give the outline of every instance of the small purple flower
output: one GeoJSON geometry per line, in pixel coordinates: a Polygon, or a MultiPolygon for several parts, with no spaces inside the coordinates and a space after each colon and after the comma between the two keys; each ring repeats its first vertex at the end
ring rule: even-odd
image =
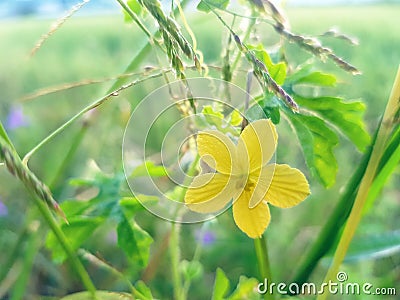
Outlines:
{"type": "Polygon", "coordinates": [[[198,243],[200,243],[204,246],[209,246],[213,244],[215,242],[216,238],[215,233],[210,230],[200,230],[195,232],[195,237],[198,243]]]}
{"type": "Polygon", "coordinates": [[[23,110],[21,106],[12,106],[10,110],[6,120],[5,127],[10,130],[25,126],[27,126],[29,123],[26,116],[24,115],[23,110]]]}
{"type": "Polygon", "coordinates": [[[8,214],[8,209],[6,205],[0,200],[0,217],[5,216],[8,214]]]}

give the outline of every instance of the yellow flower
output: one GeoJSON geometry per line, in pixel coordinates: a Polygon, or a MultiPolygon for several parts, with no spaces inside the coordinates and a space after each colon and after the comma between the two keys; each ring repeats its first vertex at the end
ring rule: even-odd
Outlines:
{"type": "Polygon", "coordinates": [[[185,202],[190,210],[202,213],[216,212],[222,209],[233,199],[233,215],[236,225],[251,238],[256,238],[261,236],[270,222],[270,213],[268,203],[278,207],[285,208],[295,206],[306,198],[310,193],[308,182],[302,172],[289,166],[272,163],[268,164],[276,149],[278,136],[274,125],[268,120],[258,120],[248,125],[241,134],[236,145],[225,135],[218,131],[211,130],[199,132],[197,138],[197,146],[200,157],[208,166],[216,170],[216,173],[207,173],[196,176],[186,192],[185,202]]]}

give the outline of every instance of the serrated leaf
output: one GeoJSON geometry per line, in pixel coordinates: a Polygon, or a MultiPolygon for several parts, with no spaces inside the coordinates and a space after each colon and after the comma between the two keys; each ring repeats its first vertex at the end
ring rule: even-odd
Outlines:
{"type": "Polygon", "coordinates": [[[143,281],[139,280],[135,285],[136,290],[141,293],[142,296],[136,295],[135,294],[136,299],[145,300],[151,300],[155,299],[152,294],[150,289],[143,281]]]}
{"type": "MultiPolygon", "coordinates": [[[[65,235],[72,249],[75,250],[81,246],[83,242],[87,240],[87,237],[91,235],[96,228],[101,225],[104,219],[100,218],[87,217],[81,216],[77,216],[69,219],[69,224],[64,223],[61,225],[61,229],[65,235]]],[[[64,261],[67,257],[64,250],[60,245],[58,240],[52,232],[47,235],[46,246],[50,249],[52,253],[52,257],[55,262],[60,263],[64,261]]]]}
{"type": "MultiPolygon", "coordinates": [[[[96,291],[96,299],[99,300],[133,300],[132,296],[126,293],[113,292],[109,291],[96,291]]],[[[61,300],[93,300],[92,294],[90,292],[84,291],[86,292],[80,292],[68,295],[60,299],[61,300]]]]}
{"type": "Polygon", "coordinates": [[[239,282],[235,291],[226,299],[231,300],[256,300],[261,299],[261,297],[260,293],[258,293],[257,289],[258,281],[254,278],[247,278],[244,276],[239,277],[239,282]]]}
{"type": "Polygon", "coordinates": [[[291,114],[290,119],[292,124],[295,129],[300,142],[307,165],[314,176],[318,178],[325,187],[330,187],[335,183],[336,175],[338,168],[337,162],[332,149],[337,145],[339,141],[337,135],[326,125],[324,121],[314,116],[297,115],[291,114]]]}
{"type": "Polygon", "coordinates": [[[198,10],[202,11],[207,13],[211,11],[211,9],[217,8],[220,9],[224,9],[228,6],[229,2],[229,0],[201,0],[197,7],[198,10]]]}
{"type": "Polygon", "coordinates": [[[130,176],[132,178],[147,176],[156,177],[162,177],[167,175],[167,173],[166,169],[162,166],[157,166],[151,161],[146,161],[145,163],[139,166],[134,169],[130,176]]]}
{"type": "Polygon", "coordinates": [[[117,229],[118,237],[118,245],[125,253],[129,259],[139,267],[142,268],[146,266],[148,261],[149,255],[150,246],[153,240],[149,234],[141,228],[139,226],[132,218],[128,220],[123,213],[121,216],[121,220],[118,225],[117,229]]]}
{"type": "Polygon", "coordinates": [[[119,200],[119,204],[126,214],[129,214],[129,216],[133,216],[136,212],[140,211],[145,210],[145,208],[142,204],[150,205],[155,204],[157,203],[159,199],[155,196],[143,195],[138,195],[135,197],[124,197],[119,200]]]}
{"type": "Polygon", "coordinates": [[[337,81],[335,76],[333,74],[329,74],[320,72],[313,72],[311,73],[297,79],[298,80],[292,84],[307,84],[321,86],[333,87],[335,86],[337,81]]]}
{"type": "Polygon", "coordinates": [[[332,97],[305,98],[300,96],[296,96],[295,99],[300,106],[316,112],[323,118],[336,126],[346,136],[351,140],[360,151],[363,151],[370,142],[370,137],[365,128],[365,125],[362,119],[365,108],[366,108],[364,103],[359,101],[351,102],[344,102],[343,98],[332,97]]]}
{"type": "Polygon", "coordinates": [[[230,283],[223,270],[219,268],[217,268],[216,272],[216,276],[214,286],[212,297],[212,300],[222,300],[228,291],[229,289],[230,283]]]}
{"type": "Polygon", "coordinates": [[[265,50],[263,44],[258,44],[260,45],[254,46],[248,45],[249,49],[251,49],[259,60],[263,62],[267,68],[270,75],[278,85],[282,85],[285,81],[287,73],[287,67],[285,63],[284,62],[274,63],[273,63],[271,58],[267,51],[265,50]]]}

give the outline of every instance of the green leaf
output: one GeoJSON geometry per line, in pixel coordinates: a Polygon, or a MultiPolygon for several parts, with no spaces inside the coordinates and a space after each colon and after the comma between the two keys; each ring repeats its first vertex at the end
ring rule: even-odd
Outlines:
{"type": "Polygon", "coordinates": [[[135,197],[124,197],[119,201],[119,205],[121,206],[124,211],[126,215],[133,216],[136,212],[145,210],[145,208],[142,204],[150,205],[155,204],[157,203],[159,199],[155,196],[143,195],[138,195],[135,197]]]}
{"type": "Polygon", "coordinates": [[[257,58],[264,63],[267,68],[270,75],[278,85],[282,85],[285,81],[287,73],[287,67],[285,63],[284,62],[280,62],[276,64],[272,62],[272,60],[268,53],[264,48],[265,47],[261,44],[260,44],[256,46],[249,45],[248,48],[253,51],[257,58]]]}
{"type": "Polygon", "coordinates": [[[143,296],[144,297],[136,295],[136,299],[145,300],[151,300],[155,299],[152,294],[150,289],[143,281],[139,280],[135,285],[136,290],[142,294],[143,296]]]}
{"type": "Polygon", "coordinates": [[[198,10],[202,11],[207,13],[211,11],[211,9],[217,8],[220,9],[224,9],[228,6],[229,2],[229,0],[201,0],[197,7],[198,10]]]}
{"type": "Polygon", "coordinates": [[[242,123],[243,119],[243,118],[239,111],[235,109],[234,109],[230,115],[229,122],[232,126],[238,126],[242,123]]]}
{"type": "Polygon", "coordinates": [[[323,118],[336,126],[346,136],[353,142],[360,151],[364,151],[365,147],[369,145],[370,141],[370,137],[365,128],[365,125],[362,119],[365,108],[366,108],[364,103],[358,101],[352,102],[344,102],[342,98],[334,97],[305,98],[300,96],[296,96],[295,99],[300,106],[315,111],[323,118]]]}
{"type": "Polygon", "coordinates": [[[214,286],[212,298],[212,300],[222,300],[228,291],[229,289],[230,283],[223,270],[219,268],[217,268],[216,272],[216,276],[214,286]]]}
{"type": "Polygon", "coordinates": [[[123,213],[121,216],[121,220],[117,227],[118,239],[118,245],[125,253],[130,260],[138,266],[142,268],[146,266],[148,261],[149,255],[150,246],[153,240],[148,233],[141,228],[139,226],[131,217],[129,221],[123,213]]]}
{"type": "Polygon", "coordinates": [[[240,133],[236,129],[231,126],[236,126],[240,124],[242,120],[242,118],[239,112],[234,109],[230,115],[229,122],[225,121],[228,117],[225,118],[224,114],[216,109],[209,105],[203,106],[203,109],[199,119],[198,117],[196,120],[199,127],[205,127],[214,126],[218,130],[224,133],[230,133],[234,135],[238,135],[240,133]]]}
{"type": "Polygon", "coordinates": [[[190,261],[184,260],[180,262],[180,266],[179,266],[182,273],[187,280],[192,280],[201,277],[203,273],[203,268],[202,264],[198,261],[190,261]]]}
{"type": "Polygon", "coordinates": [[[331,187],[335,182],[336,175],[338,168],[337,162],[332,149],[337,145],[339,141],[337,135],[326,125],[324,121],[317,117],[313,116],[297,115],[291,114],[290,117],[291,122],[296,131],[298,138],[300,142],[307,165],[314,176],[318,178],[325,187],[331,187]]]}
{"type": "Polygon", "coordinates": [[[361,261],[367,259],[376,259],[386,257],[400,252],[400,230],[399,230],[376,234],[371,234],[361,237],[356,238],[352,242],[346,255],[345,261],[349,262],[352,261],[361,261]]]}
{"type": "Polygon", "coordinates": [[[321,86],[335,87],[337,81],[335,76],[331,74],[328,74],[320,72],[313,72],[311,73],[299,78],[294,84],[307,84],[321,86]]]}
{"type": "Polygon", "coordinates": [[[166,169],[162,166],[157,166],[151,161],[146,161],[145,163],[135,168],[131,174],[130,178],[131,177],[133,178],[146,176],[157,177],[162,177],[167,175],[167,173],[166,169]]]}
{"type": "MultiPolygon", "coordinates": [[[[69,224],[64,223],[60,226],[70,244],[73,250],[78,249],[82,244],[105,219],[99,218],[88,217],[82,216],[77,216],[69,219],[69,224]]],[[[46,246],[50,249],[52,253],[52,257],[54,261],[60,263],[64,261],[67,257],[64,250],[59,243],[53,232],[50,232],[47,237],[46,246]]]]}
{"type": "Polygon", "coordinates": [[[258,280],[254,279],[256,278],[247,278],[244,276],[239,277],[239,282],[235,291],[226,299],[231,300],[256,300],[261,299],[261,296],[257,291],[258,280]]]}
{"type": "MultiPolygon", "coordinates": [[[[128,5],[128,6],[132,11],[133,12],[138,15],[142,12],[142,7],[137,0],[127,0],[126,4],[128,5]]],[[[132,17],[124,10],[123,9],[124,17],[124,21],[128,23],[133,22],[132,17]]]]}
{"type": "MultiPolygon", "coordinates": [[[[99,300],[134,300],[131,295],[130,295],[126,293],[113,292],[109,291],[96,291],[96,299],[99,300]]],[[[61,300],[93,300],[93,298],[90,292],[84,291],[86,292],[80,292],[68,295],[60,299],[61,300]]]]}
{"type": "Polygon", "coordinates": [[[5,130],[1,121],[0,122],[0,135],[13,149],[14,147],[7,134],[5,130]]]}

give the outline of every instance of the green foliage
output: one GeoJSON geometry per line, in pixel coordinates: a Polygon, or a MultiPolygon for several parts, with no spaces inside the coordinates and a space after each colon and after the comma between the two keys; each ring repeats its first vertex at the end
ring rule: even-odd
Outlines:
{"type": "Polygon", "coordinates": [[[229,0],[201,0],[197,7],[198,10],[202,11],[207,13],[211,11],[211,9],[215,8],[224,9],[228,6],[229,2],[229,0]]]}
{"type": "MultiPolygon", "coordinates": [[[[128,6],[132,11],[133,12],[138,15],[143,11],[142,7],[139,3],[138,0],[127,0],[126,3],[128,6]]],[[[123,11],[124,17],[124,21],[129,23],[133,22],[133,21],[130,15],[124,10],[123,11]]]]}
{"type": "MultiPolygon", "coordinates": [[[[12,23],[5,22],[1,32],[4,42],[3,56],[17,59],[0,62],[2,69],[13,70],[13,78],[9,78],[7,73],[1,83],[5,101],[1,104],[3,113],[7,105],[17,99],[23,94],[51,84],[104,76],[113,76],[122,69],[128,60],[133,61],[126,70],[134,72],[140,71],[141,66],[148,63],[144,58],[148,53],[152,53],[152,45],[148,43],[140,50],[138,55],[132,58],[132,52],[136,53],[136,45],[140,45],[141,33],[133,30],[131,26],[117,28],[116,18],[102,17],[97,20],[93,18],[89,21],[82,18],[71,20],[68,25],[57,33],[49,47],[42,47],[35,59],[25,62],[23,66],[9,67],[9,62],[21,60],[12,52],[18,49],[24,57],[36,38],[42,34],[47,22],[12,23]],[[81,28],[91,32],[91,38],[80,37],[81,28]],[[6,25],[15,28],[9,36],[5,32],[6,25]],[[68,62],[62,66],[63,72],[59,72],[59,61],[68,62]],[[78,42],[88,47],[71,48],[78,42]],[[19,39],[22,33],[25,38],[19,39]],[[15,45],[14,49],[8,45],[15,45]]],[[[254,46],[249,45],[249,51],[266,66],[273,80],[294,98],[300,107],[300,113],[296,114],[286,108],[283,100],[266,89],[255,99],[260,106],[253,106],[245,113],[251,122],[261,118],[269,118],[276,124],[287,119],[298,138],[307,164],[312,174],[328,187],[333,186],[339,165],[333,151],[339,142],[338,135],[343,134],[362,152],[369,143],[369,137],[362,120],[366,105],[360,102],[349,102],[337,96],[340,91],[334,90],[328,92],[328,88],[335,87],[343,78],[338,79],[327,71],[319,71],[314,64],[302,66],[292,74],[294,64],[287,65],[279,55],[285,53],[285,60],[291,61],[290,53],[266,51],[261,43],[254,46]],[[312,97],[302,91],[311,91],[312,97]]],[[[101,229],[117,229],[117,245],[131,262],[128,266],[117,265],[122,268],[121,275],[135,282],[135,299],[155,299],[150,289],[143,281],[136,281],[139,277],[137,271],[147,266],[152,238],[146,231],[139,227],[138,222],[149,227],[155,238],[164,233],[158,221],[148,220],[137,215],[144,210],[141,202],[154,203],[159,199],[145,195],[136,195],[132,197],[122,191],[125,180],[122,174],[110,176],[99,174],[93,179],[76,179],[70,182],[76,187],[78,193],[84,190],[97,191],[97,195],[88,200],[73,199],[62,202],[62,208],[66,213],[69,224],[60,222],[59,226],[67,238],[69,245],[74,250],[93,242],[86,243],[94,233],[102,233],[101,229]]],[[[396,9],[390,9],[382,13],[382,8],[374,8],[374,18],[367,20],[371,28],[361,30],[360,14],[354,14],[354,10],[343,19],[352,20],[348,26],[354,34],[359,35],[372,47],[350,50],[344,47],[340,49],[347,58],[351,57],[363,70],[366,76],[351,81],[351,84],[339,86],[341,94],[351,94],[353,98],[361,95],[371,103],[369,113],[375,118],[379,115],[381,99],[388,90],[387,83],[393,63],[398,63],[396,41],[394,31],[382,30],[380,26],[370,25],[374,22],[380,25],[384,21],[396,20],[396,9]],[[374,53],[374,64],[370,63],[370,53],[374,53]],[[374,34],[380,36],[372,43],[374,34]],[[368,56],[363,57],[363,50],[368,56]]],[[[224,256],[210,257],[208,250],[217,248],[202,249],[203,257],[190,259],[192,249],[191,230],[183,227],[182,240],[183,246],[175,249],[182,252],[183,259],[179,264],[179,270],[184,279],[188,281],[195,280],[202,284],[200,278],[209,278],[216,265],[223,267],[231,278],[238,278],[240,274],[252,274],[256,260],[250,255],[242,256],[242,249],[249,250],[243,244],[244,239],[236,240],[227,223],[221,223],[223,235],[219,244],[236,246],[237,250],[228,250],[224,256]]],[[[41,102],[28,104],[33,125],[29,130],[29,139],[22,139],[19,131],[11,132],[10,137],[17,142],[19,152],[24,153],[34,144],[37,136],[43,136],[49,129],[58,125],[60,120],[73,113],[81,103],[70,102],[71,99],[91,99],[100,89],[87,86],[80,89],[57,94],[53,99],[51,94],[45,105],[41,102]],[[36,123],[47,115],[45,126],[36,123]]],[[[65,195],[69,195],[70,187],[62,186],[62,180],[66,180],[72,174],[76,174],[82,171],[82,162],[95,153],[101,153],[100,148],[107,149],[117,143],[119,128],[113,131],[115,125],[120,123],[115,113],[109,113],[112,109],[107,108],[97,123],[90,117],[84,121],[84,130],[90,127],[84,151],[79,152],[79,159],[71,159],[64,164],[69,166],[68,172],[61,172],[59,189],[51,188],[59,200],[65,195]],[[107,141],[104,146],[99,139],[103,129],[107,130],[107,141]]],[[[388,232],[378,235],[370,235],[354,240],[353,246],[348,253],[347,260],[361,260],[382,257],[387,253],[397,253],[400,244],[397,232],[388,232]]],[[[229,281],[222,269],[217,268],[213,299],[259,299],[260,295],[254,292],[257,281],[241,276],[236,290],[229,296],[230,288],[229,281]]],[[[199,120],[199,127],[213,127],[226,133],[238,135],[242,121],[240,114],[235,110],[230,113],[210,105],[203,110],[202,120],[199,120]]],[[[9,211],[12,229],[1,228],[0,250],[8,248],[4,233],[10,231],[14,233],[18,218],[25,219],[29,205],[9,204],[8,198],[12,198],[13,203],[25,197],[19,189],[13,188],[14,183],[0,174],[2,185],[6,189],[0,191],[1,201],[5,201],[9,211]]],[[[207,76],[219,76],[213,68],[215,63],[219,59],[220,29],[215,22],[210,22],[208,17],[206,25],[214,30],[205,29],[204,22],[194,29],[200,50],[206,48],[213,49],[211,55],[205,57],[205,65],[210,64],[210,72],[207,76]],[[209,47],[210,40],[219,42],[209,47]]],[[[388,177],[398,169],[399,155],[398,141],[386,160],[382,159],[381,171],[370,188],[370,207],[384,187],[396,191],[396,182],[388,184],[388,177]]],[[[47,144],[45,155],[37,157],[31,164],[32,169],[40,169],[39,173],[45,173],[45,181],[57,172],[58,154],[54,160],[49,153],[62,153],[70,147],[69,138],[62,138],[57,142],[47,144]]],[[[164,13],[159,17],[165,20],[171,16],[170,23],[163,24],[168,28],[169,39],[175,43],[174,47],[180,50],[170,54],[182,72],[185,65],[175,61],[186,53],[193,55],[189,45],[180,35],[187,32],[187,26],[180,32],[180,19],[164,13]],[[175,29],[175,22],[179,24],[175,29]]],[[[17,273],[21,261],[24,265],[22,273],[13,289],[18,291],[14,297],[22,297],[29,280],[30,270],[33,257],[41,246],[35,243],[29,253],[21,260],[14,260],[6,265],[10,275],[17,273]]],[[[269,228],[268,237],[276,242],[275,248],[285,244],[296,235],[291,231],[294,227],[297,235],[299,228],[320,222],[315,213],[311,216],[308,211],[303,221],[301,217],[288,224],[281,222],[287,230],[283,239],[280,230],[269,228]]],[[[156,278],[148,284],[154,291],[155,296],[161,295],[166,298],[171,287],[170,278],[170,270],[163,270],[164,265],[170,262],[155,250],[154,258],[157,270],[156,278]]],[[[340,227],[345,221],[352,204],[351,188],[346,188],[346,192],[348,204],[338,211],[332,222],[333,226],[328,237],[328,242],[321,242],[322,256],[324,251],[335,246],[335,241],[341,232],[340,227]]],[[[168,171],[164,168],[148,160],[132,172],[131,177],[149,176],[164,177],[168,171]]],[[[32,269],[40,268],[41,274],[49,274],[49,277],[61,277],[66,285],[70,284],[63,270],[54,268],[39,251],[39,263],[32,269]]],[[[320,9],[306,9],[307,13],[311,15],[306,22],[293,18],[296,30],[299,22],[304,22],[303,26],[308,30],[314,26],[304,25],[313,21],[318,22],[318,31],[332,21],[328,18],[322,16],[320,9]]],[[[51,250],[54,260],[60,262],[65,260],[66,256],[55,234],[50,232],[45,245],[51,250]]],[[[207,12],[215,8],[228,20],[224,11],[230,1],[202,0],[197,9],[207,12]]],[[[164,10],[156,0],[128,0],[127,4],[133,12],[142,17],[146,10],[142,8],[141,2],[154,3],[160,9],[164,10]]],[[[118,290],[122,289],[119,282],[102,278],[104,272],[92,272],[96,285],[107,281],[107,288],[118,290]]],[[[133,299],[129,294],[98,291],[96,295],[98,299],[133,299]]],[[[232,68],[233,75],[230,79],[237,80],[240,84],[246,64],[238,69],[232,68]]],[[[93,248],[98,247],[101,253],[109,251],[116,252],[112,243],[99,243],[93,248]]],[[[88,291],[67,296],[62,299],[92,299],[88,291]]],[[[135,92],[134,104],[154,86],[145,86],[135,92]]],[[[237,31],[245,46],[252,36],[249,28],[249,34],[246,38],[246,32],[237,31]]],[[[290,264],[280,264],[280,272],[283,275],[294,267],[290,264]]],[[[202,299],[207,290],[197,284],[190,289],[202,291],[198,297],[202,299]]],[[[182,195],[182,187],[168,193],[175,199],[182,195]]],[[[0,136],[12,145],[0,121],[0,136]]],[[[162,52],[164,48],[164,43],[157,53],[158,62],[164,64],[162,52]]],[[[317,187],[312,187],[316,197],[324,195],[325,191],[317,187]]],[[[324,203],[310,204],[317,212],[324,209],[324,203]]],[[[120,77],[113,86],[117,87],[131,77],[120,77]]],[[[291,257],[277,258],[273,264],[290,261],[291,257]]],[[[236,16],[231,26],[235,31],[238,26],[240,17],[236,16]]],[[[46,282],[46,292],[54,288],[56,284],[52,282],[46,282]]],[[[191,26],[200,22],[195,18],[187,18],[191,26]]],[[[7,273],[1,272],[0,279],[12,279],[7,273]]],[[[351,148],[345,148],[346,156],[353,158],[351,148]]],[[[296,59],[302,61],[301,53],[296,49],[296,59]]],[[[237,54],[228,46],[232,59],[237,54]]],[[[110,153],[111,161],[120,161],[119,157],[114,157],[110,153]]],[[[68,291],[76,290],[77,286],[67,286],[68,291]]],[[[0,284],[3,288],[9,281],[3,280],[0,284]]],[[[41,280],[33,281],[40,286],[44,285],[41,280]]],[[[350,166],[343,165],[344,175],[350,166]]],[[[0,225],[4,224],[5,217],[0,217],[0,225]]],[[[342,10],[335,8],[336,14],[341,15],[342,10]]],[[[160,35],[154,34],[155,40],[161,40],[160,35]]],[[[304,11],[296,9],[296,14],[304,14],[304,11]]],[[[308,268],[306,276],[310,276],[312,268],[308,268]]],[[[44,292],[38,287],[33,293],[44,292]]],[[[353,191],[357,190],[357,184],[352,184],[353,191]]],[[[302,245],[292,248],[295,253],[302,245]]],[[[149,59],[150,65],[155,64],[155,60],[149,59]]],[[[61,283],[59,289],[58,293],[63,293],[61,283]]],[[[34,297],[30,290],[25,294],[34,297]]],[[[163,247],[165,242],[155,244],[163,247]]],[[[277,130],[281,131],[285,128],[279,126],[277,130]]],[[[313,263],[317,266],[319,257],[313,263]]],[[[271,253],[280,252],[276,248],[271,253]]],[[[148,19],[142,20],[148,25],[148,19]]],[[[28,243],[22,249],[32,245],[28,243]]],[[[327,16],[336,15],[329,12],[327,16]]],[[[374,216],[375,223],[379,218],[374,216]]],[[[369,11],[363,15],[371,15],[369,11]]],[[[132,95],[124,95],[127,99],[132,95]]],[[[269,26],[263,22],[262,26],[269,26]]]]}
{"type": "Polygon", "coordinates": [[[135,297],[136,299],[145,300],[151,300],[155,299],[152,294],[150,289],[143,281],[139,280],[135,285],[136,290],[141,294],[139,296],[138,293],[135,293],[135,297]]]}
{"type": "MultiPolygon", "coordinates": [[[[95,296],[96,294],[96,299],[101,300],[133,300],[134,298],[128,294],[126,293],[121,293],[106,291],[96,291],[95,296]]],[[[92,300],[93,298],[92,294],[88,292],[81,292],[77,293],[71,294],[65,297],[61,298],[61,300],[92,300]]]]}
{"type": "Polygon", "coordinates": [[[212,300],[222,300],[227,293],[229,289],[230,285],[229,281],[222,269],[218,268],[217,268],[212,298],[212,300]]]}
{"type": "Polygon", "coordinates": [[[146,161],[145,163],[135,168],[132,172],[130,176],[132,178],[146,176],[157,177],[161,177],[166,176],[167,172],[163,166],[158,166],[154,165],[154,163],[150,161],[146,161]]]}
{"type": "Polygon", "coordinates": [[[292,124],[295,130],[300,143],[308,166],[313,175],[320,179],[321,182],[327,187],[331,187],[335,182],[338,165],[332,149],[339,143],[338,138],[334,132],[330,129],[322,119],[314,116],[309,116],[298,114],[300,115],[290,115],[292,124]]]}
{"type": "Polygon", "coordinates": [[[368,234],[355,238],[351,244],[350,248],[347,252],[345,261],[347,262],[369,260],[381,258],[391,256],[396,254],[400,252],[400,230],[386,232],[382,233],[368,234]]]}
{"type": "Polygon", "coordinates": [[[240,276],[238,284],[236,288],[231,295],[226,297],[227,292],[228,294],[230,284],[228,279],[222,269],[218,268],[216,271],[216,276],[215,280],[213,293],[212,300],[221,300],[225,299],[230,300],[245,300],[247,299],[252,300],[261,299],[261,295],[258,293],[256,288],[259,282],[254,278],[247,278],[244,276],[240,276]]]}
{"type": "MultiPolygon", "coordinates": [[[[99,217],[92,217],[80,216],[79,215],[69,218],[69,224],[65,223],[61,225],[61,228],[68,240],[73,250],[77,250],[82,244],[96,229],[103,221],[103,219],[99,217]]],[[[52,257],[54,261],[60,263],[67,259],[67,255],[64,251],[54,233],[50,232],[48,235],[46,242],[46,246],[52,251],[52,257]]]]}
{"type": "MultiPolygon", "coordinates": [[[[153,240],[134,220],[136,213],[144,209],[136,197],[125,197],[121,195],[121,187],[125,180],[124,174],[118,174],[114,176],[107,176],[100,173],[92,180],[79,179],[71,180],[71,184],[77,187],[91,189],[96,188],[98,191],[97,195],[91,199],[85,201],[79,200],[69,200],[64,202],[61,206],[65,211],[69,224],[63,224],[61,228],[69,240],[74,249],[78,249],[82,244],[96,229],[102,225],[117,223],[118,246],[124,251],[128,259],[139,269],[144,268],[147,264],[149,253],[149,249],[153,240]]],[[[49,233],[46,245],[52,251],[53,257],[56,261],[62,262],[66,257],[59,245],[53,233],[49,233]]],[[[150,203],[156,201],[155,197],[145,196],[140,196],[140,201],[144,201],[150,203]]],[[[149,171],[157,177],[161,171],[149,163],[148,167],[152,170],[156,171],[149,171]]],[[[141,177],[142,165],[136,175],[141,177]]]]}
{"type": "Polygon", "coordinates": [[[297,96],[295,98],[298,103],[305,108],[313,111],[317,113],[326,120],[330,122],[334,125],[353,142],[360,151],[364,151],[366,146],[370,143],[370,137],[365,128],[365,125],[362,119],[363,112],[365,111],[365,104],[361,102],[344,102],[343,98],[333,97],[326,97],[308,98],[297,96]]]}
{"type": "Polygon", "coordinates": [[[202,264],[198,261],[195,260],[193,261],[182,260],[180,264],[180,270],[186,280],[190,281],[196,279],[200,278],[203,274],[203,268],[202,264]]]}
{"type": "Polygon", "coordinates": [[[119,223],[117,228],[118,238],[118,246],[124,251],[126,255],[131,261],[133,263],[141,268],[145,267],[147,264],[149,256],[149,248],[153,240],[148,233],[141,229],[137,223],[132,220],[129,220],[125,215],[121,215],[121,219],[119,223]]]}
{"type": "Polygon", "coordinates": [[[261,44],[255,45],[257,46],[248,45],[248,47],[255,55],[260,61],[264,63],[267,68],[270,75],[275,81],[278,85],[282,85],[285,81],[287,73],[287,66],[285,62],[279,62],[275,64],[268,53],[264,48],[265,47],[261,44]]]}

